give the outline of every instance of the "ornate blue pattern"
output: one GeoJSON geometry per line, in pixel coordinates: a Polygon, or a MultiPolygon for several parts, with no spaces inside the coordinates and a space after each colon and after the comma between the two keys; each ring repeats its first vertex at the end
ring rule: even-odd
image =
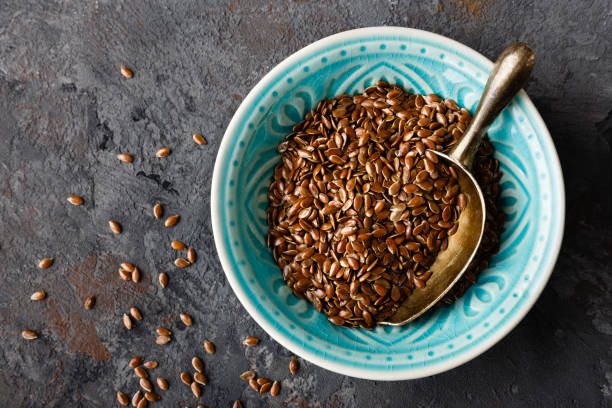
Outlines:
{"type": "Polygon", "coordinates": [[[212,209],[216,243],[227,276],[240,299],[256,320],[280,342],[302,356],[331,369],[350,375],[382,379],[411,378],[438,372],[458,364],[488,347],[515,324],[531,305],[548,279],[560,242],[564,215],[562,182],[556,154],[542,121],[524,93],[514,100],[488,131],[504,174],[502,181],[502,203],[508,216],[500,250],[477,283],[454,305],[437,308],[415,322],[401,327],[378,327],[372,331],[339,328],[332,325],[306,301],[297,299],[285,285],[265,243],[267,230],[266,220],[267,190],[277,159],[276,146],[290,130],[320,99],[344,93],[356,93],[382,78],[417,93],[435,93],[454,100],[473,111],[483,88],[491,64],[473,51],[441,37],[414,30],[396,29],[393,36],[374,35],[368,29],[353,31],[352,41],[327,39],[324,44],[316,44],[291,57],[262,81],[243,103],[224,138],[214,173],[212,209]]]}

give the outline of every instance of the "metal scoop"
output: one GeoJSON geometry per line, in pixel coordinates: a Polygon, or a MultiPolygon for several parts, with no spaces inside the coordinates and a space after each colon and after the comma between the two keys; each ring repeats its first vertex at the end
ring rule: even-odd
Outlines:
{"type": "Polygon", "coordinates": [[[436,151],[431,151],[456,170],[461,191],[467,198],[467,205],[463,210],[458,221],[459,225],[456,233],[449,238],[447,249],[440,252],[430,269],[433,273],[423,289],[415,290],[400,307],[398,311],[386,321],[378,323],[389,325],[402,325],[419,317],[445,296],[465,272],[478,250],[484,230],[486,215],[485,199],[477,182],[470,172],[473,160],[483,137],[489,127],[503,109],[524,85],[532,70],[534,63],[534,55],[530,47],[523,43],[515,43],[504,50],[497,60],[488,79],[484,92],[471,122],[462,136],[447,154],[436,151]]]}

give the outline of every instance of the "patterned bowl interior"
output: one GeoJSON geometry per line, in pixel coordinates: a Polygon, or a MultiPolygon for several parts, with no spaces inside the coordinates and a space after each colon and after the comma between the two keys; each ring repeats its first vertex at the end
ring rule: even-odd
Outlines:
{"type": "Polygon", "coordinates": [[[455,304],[437,308],[418,320],[402,327],[381,326],[372,331],[339,328],[331,324],[306,301],[296,298],[285,284],[266,244],[267,226],[266,222],[267,192],[273,169],[279,159],[276,146],[299,120],[323,98],[359,92],[380,79],[399,84],[411,92],[436,94],[453,99],[473,113],[492,65],[490,61],[468,48],[444,37],[416,30],[386,27],[356,30],[326,38],[298,52],[279,65],[258,84],[241,105],[226,133],[217,160],[213,182],[212,211],[217,248],[228,279],[245,308],[271,336],[297,354],[319,365],[347,375],[376,379],[404,379],[433,374],[451,368],[480,354],[506,334],[527,312],[545,285],[557,255],[563,229],[564,195],[558,159],[547,130],[536,110],[524,92],[515,98],[489,130],[503,173],[501,198],[507,217],[500,250],[476,284],[455,304]]]}

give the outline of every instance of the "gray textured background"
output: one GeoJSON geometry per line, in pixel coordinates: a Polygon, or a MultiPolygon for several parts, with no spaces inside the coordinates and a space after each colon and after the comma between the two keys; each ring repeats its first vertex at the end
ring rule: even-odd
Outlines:
{"type": "Polygon", "coordinates": [[[604,0],[586,1],[425,0],[416,2],[335,0],[282,2],[249,0],[167,1],[74,1],[0,0],[0,329],[0,406],[93,407],[116,406],[115,389],[133,393],[138,386],[126,363],[136,353],[161,362],[156,372],[172,381],[160,407],[196,406],[195,400],[177,376],[195,353],[204,357],[210,381],[200,402],[224,408],[239,397],[247,407],[323,407],[558,406],[603,407],[612,405],[612,265],[612,178],[612,2],[604,0]],[[419,380],[393,383],[364,381],[337,375],[304,362],[298,375],[290,377],[286,369],[290,354],[266,335],[245,312],[227,284],[215,252],[211,230],[209,200],[212,167],[224,129],[245,94],[275,64],[312,41],[343,30],[379,24],[422,28],[454,38],[492,58],[515,39],[530,43],[538,59],[527,90],[549,127],[562,161],[567,191],[567,215],[564,246],[549,285],[526,319],[502,341],[480,357],[450,372],[419,380]],[[250,366],[270,378],[283,379],[283,390],[278,398],[256,396],[237,376],[250,366]],[[174,271],[169,241],[178,237],[196,247],[200,260],[188,270],[174,271]],[[116,264],[127,259],[142,267],[144,280],[136,286],[117,280],[116,264]],[[166,214],[179,213],[183,218],[173,230],[164,228],[151,217],[151,205],[158,200],[165,205],[166,214]],[[124,330],[118,317],[132,305],[139,306],[145,317],[130,333],[124,330]],[[175,331],[175,341],[164,347],[154,345],[152,331],[162,323],[175,331]],[[169,270],[171,284],[162,291],[152,279],[160,271],[169,270]],[[263,338],[259,347],[246,349],[238,341],[247,334],[263,338]],[[217,354],[205,357],[200,342],[207,337],[217,344],[217,354]],[[45,255],[57,258],[52,269],[37,270],[36,261],[45,255]],[[185,329],[176,317],[182,310],[193,315],[195,326],[185,329]],[[124,233],[113,237],[106,224],[112,217],[123,224],[124,233]],[[27,343],[19,336],[24,327],[39,331],[41,338],[27,343]],[[210,144],[199,148],[189,138],[195,130],[206,136],[210,144]],[[126,151],[135,155],[134,164],[119,164],[114,155],[126,151]],[[118,74],[121,63],[133,67],[135,78],[127,81],[118,74]],[[85,197],[85,206],[70,206],[64,198],[73,193],[85,197]],[[28,300],[31,291],[45,289],[49,297],[40,303],[28,300]],[[174,151],[166,160],[151,157],[162,144],[174,151]],[[92,293],[98,297],[96,308],[83,311],[83,300],[92,293]]]}

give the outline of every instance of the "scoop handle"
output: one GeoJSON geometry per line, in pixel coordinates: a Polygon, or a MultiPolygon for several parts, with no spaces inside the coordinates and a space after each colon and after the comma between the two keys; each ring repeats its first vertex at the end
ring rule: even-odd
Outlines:
{"type": "Polygon", "coordinates": [[[470,170],[475,154],[478,149],[483,136],[489,127],[499,114],[523,86],[532,71],[535,57],[533,52],[527,44],[518,41],[506,48],[498,58],[494,65],[479,103],[474,116],[464,133],[448,154],[470,170]]]}

